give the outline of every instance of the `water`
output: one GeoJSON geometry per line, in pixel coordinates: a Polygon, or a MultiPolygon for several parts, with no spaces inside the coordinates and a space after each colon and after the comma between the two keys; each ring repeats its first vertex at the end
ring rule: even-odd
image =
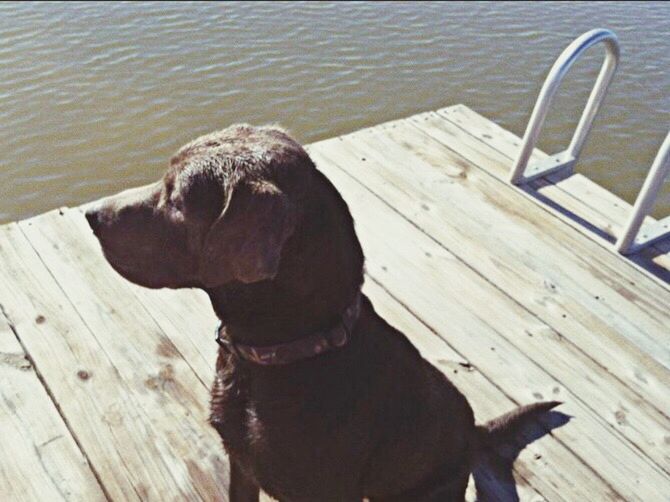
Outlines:
{"type": "MultiPolygon", "coordinates": [[[[24,218],[61,205],[73,205],[158,178],[175,149],[198,135],[240,121],[283,124],[305,143],[412,114],[461,102],[521,135],[545,74],[556,56],[574,37],[593,27],[608,27],[618,34],[622,47],[622,63],[577,169],[631,202],[670,124],[670,5],[661,3],[515,3],[503,4],[337,3],[301,4],[193,4],[129,3],[0,4],[0,222],[24,218]]],[[[551,152],[565,148],[599,67],[604,49],[597,47],[577,63],[564,85],[550,115],[539,146],[551,152]]],[[[666,184],[654,214],[670,214],[670,182],[666,184]]]]}

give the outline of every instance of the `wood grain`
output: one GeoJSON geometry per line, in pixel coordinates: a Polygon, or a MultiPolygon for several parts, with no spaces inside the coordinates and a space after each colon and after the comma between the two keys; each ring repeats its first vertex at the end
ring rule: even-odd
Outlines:
{"type": "MultiPolygon", "coordinates": [[[[366,158],[366,168],[354,163],[356,156],[346,154],[342,145],[332,149],[328,158],[323,155],[322,143],[309,149],[319,165],[345,196],[355,217],[368,259],[368,271],[405,304],[411,305],[414,312],[480,368],[482,372],[519,402],[536,399],[533,395],[554,396],[566,400],[569,414],[580,416],[579,422],[556,431],[556,437],[563,438],[583,458],[587,458],[615,488],[634,498],[639,481],[633,471],[613,473],[620,464],[611,455],[613,448],[645,472],[662,483],[667,481],[666,475],[644,455],[640,455],[635,445],[626,443],[586,402],[580,400],[579,394],[565,388],[568,383],[546,374],[542,363],[528,364],[536,355],[523,353],[529,329],[532,336],[558,337],[551,329],[527,313],[498,289],[494,288],[447,250],[428,236],[420,232],[408,221],[399,219],[389,212],[389,207],[401,208],[404,201],[394,199],[388,204],[370,192],[390,185],[389,181],[367,181],[356,185],[351,176],[334,167],[333,162],[361,175],[370,171],[370,159],[366,158]],[[345,157],[336,161],[334,155],[345,157]]],[[[665,462],[661,447],[656,440],[656,455],[665,462]]],[[[424,183],[434,187],[439,178],[432,178],[424,183]]],[[[654,437],[663,432],[657,423],[654,429],[654,437]]],[[[397,162],[396,152],[387,154],[397,162]]],[[[562,370],[572,375],[569,365],[562,370]]],[[[545,352],[547,359],[554,357],[545,352]]]]}
{"type": "Polygon", "coordinates": [[[16,225],[2,228],[1,271],[0,298],[23,343],[40,369],[63,413],[113,499],[157,499],[183,497],[212,500],[226,498],[227,464],[216,434],[206,426],[208,390],[195,376],[187,363],[176,356],[169,364],[154,355],[164,336],[125,289],[126,285],[97,254],[84,247],[61,214],[56,211],[21,223],[26,232],[16,225]],[[34,321],[39,316],[45,319],[39,324],[34,321]]]}
{"type": "MultiPolygon", "coordinates": [[[[555,206],[557,210],[554,214],[558,215],[567,213],[579,220],[577,228],[583,231],[585,235],[603,244],[613,242],[620,233],[632,210],[632,205],[588,178],[588,166],[582,162],[577,165],[577,170],[585,173],[576,172],[571,176],[566,177],[560,174],[555,174],[529,184],[529,189],[542,195],[543,200],[555,206]]],[[[480,142],[478,150],[485,146],[484,150],[492,149],[501,154],[500,162],[483,164],[483,167],[505,182],[513,162],[520,148],[520,138],[477,113],[464,105],[456,105],[451,107],[441,109],[435,112],[456,125],[480,142]]],[[[626,259],[660,277],[662,285],[667,287],[670,280],[670,237],[626,259]]],[[[539,160],[546,158],[547,154],[535,148],[532,159],[539,160]]],[[[655,219],[647,216],[645,224],[655,223],[655,219]]],[[[611,246],[607,246],[608,250],[615,252],[611,246]]]]}
{"type": "Polygon", "coordinates": [[[0,461],[0,490],[3,500],[19,500],[26,501],[59,500],[84,501],[105,500],[105,495],[86,459],[39,379],[34,367],[22,348],[8,322],[0,312],[0,441],[4,461],[0,461]]]}

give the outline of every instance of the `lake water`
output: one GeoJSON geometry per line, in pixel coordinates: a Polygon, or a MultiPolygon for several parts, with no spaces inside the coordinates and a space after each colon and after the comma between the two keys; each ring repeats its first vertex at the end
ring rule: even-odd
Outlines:
{"type": "MultiPolygon", "coordinates": [[[[197,135],[241,121],[255,123],[280,122],[306,143],[423,111],[461,102],[521,135],[546,72],[562,49],[577,35],[594,27],[607,27],[617,32],[623,49],[620,68],[577,169],[631,202],[670,124],[670,4],[656,3],[388,3],[325,3],[294,4],[118,3],[0,4],[0,222],[23,218],[62,205],[73,205],[158,178],[174,150],[197,135]]],[[[552,152],[565,148],[602,60],[603,47],[596,47],[575,65],[551,111],[539,146],[552,152]]],[[[654,214],[670,214],[670,182],[666,184],[654,214]]]]}

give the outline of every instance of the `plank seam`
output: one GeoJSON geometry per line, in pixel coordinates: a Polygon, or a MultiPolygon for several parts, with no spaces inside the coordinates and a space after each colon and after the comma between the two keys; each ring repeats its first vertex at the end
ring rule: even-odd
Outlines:
{"type": "MultiPolygon", "coordinates": [[[[166,339],[170,341],[174,349],[196,377],[201,383],[205,389],[210,390],[210,385],[203,381],[198,371],[192,366],[190,362],[178,348],[177,344],[173,343],[171,338],[146,303],[143,297],[139,296],[134,288],[130,288],[133,295],[142,308],[153,322],[160,332],[164,335],[166,339]]],[[[64,210],[70,214],[77,211],[81,212],[80,208],[67,208],[64,210]]],[[[193,341],[189,336],[188,341],[195,346],[193,341]]],[[[213,374],[215,368],[210,368],[213,374]]]]}
{"type": "MultiPolygon", "coordinates": [[[[431,325],[423,319],[406,303],[391,292],[380,280],[376,278],[370,273],[366,271],[366,275],[392,298],[413,317],[453,351],[466,361],[470,361],[462,353],[450,344],[448,340],[444,337],[431,325]]],[[[619,492],[611,486],[609,482],[593,469],[591,465],[585,462],[583,458],[570,448],[561,440],[555,436],[549,428],[540,419],[534,419],[533,422],[538,425],[559,444],[573,455],[583,465],[599,479],[615,494],[621,496],[619,492]]],[[[503,395],[518,406],[520,404],[475,364],[474,367],[485,379],[503,395]]],[[[537,491],[541,494],[540,488],[515,470],[516,473],[537,491]]],[[[497,330],[493,330],[498,334],[501,335],[497,330]]]]}
{"type": "MultiPolygon", "coordinates": [[[[556,332],[562,335],[566,340],[570,340],[562,332],[555,328],[550,323],[531,311],[523,304],[513,298],[510,297],[516,304],[520,306],[526,311],[556,332]]],[[[421,231],[426,235],[436,242],[442,247],[448,250],[453,256],[458,256],[460,261],[464,261],[464,259],[459,256],[450,249],[446,248],[443,244],[433,238],[431,234],[426,231],[419,226],[412,220],[402,215],[402,213],[398,213],[411,224],[421,231]]],[[[645,360],[645,362],[654,363],[652,364],[665,374],[667,374],[667,369],[657,361],[645,353],[636,349],[645,360]]],[[[626,384],[626,382],[615,377],[617,381],[621,382],[625,387],[629,389],[635,394],[642,398],[661,414],[666,416],[665,412],[660,410],[649,401],[642,396],[633,388],[626,384]]],[[[470,268],[478,275],[505,295],[509,297],[505,290],[495,284],[485,275],[483,275],[471,267],[470,268]]],[[[443,144],[440,142],[441,145],[469,163],[477,167],[476,165],[448,146],[443,144]]],[[[383,198],[377,194],[364,183],[362,183],[356,179],[353,175],[348,175],[367,188],[366,189],[376,195],[381,200],[385,202],[383,198]]],[[[434,141],[439,141],[439,140],[429,135],[419,127],[415,127],[420,133],[434,141]]],[[[356,138],[361,131],[358,131],[347,135],[347,137],[356,138]]],[[[592,361],[598,366],[604,369],[610,374],[604,366],[596,361],[592,361]]],[[[404,191],[403,187],[400,187],[395,184],[393,185],[398,189],[404,191]]],[[[588,357],[588,354],[584,353],[577,345],[573,344],[583,353],[588,357]]],[[[341,170],[347,172],[342,167],[336,166],[341,170]]],[[[337,166],[337,161],[330,160],[337,166]]],[[[388,204],[388,205],[395,211],[394,207],[388,204]]],[[[341,142],[345,140],[344,138],[340,138],[341,142]]],[[[634,347],[634,343],[630,342],[629,343],[634,347]]]]}
{"type": "MultiPolygon", "coordinates": [[[[351,174],[349,173],[336,162],[331,159],[331,164],[341,171],[376,197],[395,213],[431,240],[450,254],[483,280],[512,301],[518,305],[532,316],[540,321],[555,332],[560,333],[533,313],[515,299],[511,297],[503,290],[489,279],[483,275],[442,243],[426,232],[413,221],[408,218],[369,187],[361,182],[351,174]]],[[[658,464],[644,453],[625,436],[602,418],[600,414],[586,403],[576,394],[566,387],[576,400],[580,402],[586,409],[591,411],[600,423],[609,429],[611,429],[616,436],[633,451],[641,453],[641,458],[660,473],[666,474],[666,470],[658,464]]],[[[547,372],[546,369],[522,351],[519,350],[520,354],[527,359],[542,372],[545,373],[555,380],[560,381],[547,372]]],[[[518,350],[518,348],[514,345],[498,331],[494,329],[495,333],[518,350]]],[[[485,320],[482,321],[490,326],[485,320]]]]}
{"type": "MultiPolygon", "coordinates": [[[[437,142],[442,146],[481,171],[497,183],[501,183],[507,190],[511,188],[506,182],[484,168],[480,164],[465,157],[465,156],[448,145],[444,144],[441,140],[420,127],[411,118],[407,120],[407,124],[411,125],[425,136],[437,142]]],[[[586,232],[581,224],[574,225],[567,221],[563,221],[560,215],[557,210],[544,204],[538,204],[536,198],[525,190],[521,189],[517,192],[527,199],[533,201],[534,205],[549,213],[580,234],[587,238],[587,240],[594,243],[609,252],[611,251],[601,242],[592,238],[590,232],[586,232]]],[[[619,263],[627,263],[631,269],[642,274],[642,276],[650,278],[654,284],[661,286],[664,290],[670,286],[666,284],[658,277],[629,260],[620,260],[619,263]]],[[[482,144],[487,145],[457,124],[453,122],[450,123],[460,129],[471,137],[476,139],[482,144]]],[[[612,267],[601,259],[596,257],[599,263],[605,268],[612,271],[612,267]]],[[[587,265],[591,262],[586,261],[582,256],[577,256],[581,263],[587,265]]],[[[547,197],[540,193],[538,195],[550,201],[547,197]]],[[[443,116],[439,115],[438,118],[447,121],[443,116]]],[[[582,217],[580,220],[588,224],[582,217]]],[[[496,148],[490,147],[493,150],[497,152],[496,148]]],[[[557,204],[557,207],[562,207],[557,204]]]]}
{"type": "Polygon", "coordinates": [[[35,374],[48,396],[80,452],[86,460],[87,464],[100,488],[105,499],[110,502],[113,500],[102,481],[99,473],[90,459],[87,453],[54,396],[51,389],[35,361],[24,344],[19,334],[16,326],[11,319],[3,305],[0,302],[0,311],[5,319],[27,358],[34,370],[35,374]]]}
{"type": "MultiPolygon", "coordinates": [[[[632,258],[625,258],[618,254],[613,252],[608,243],[601,239],[593,238],[593,233],[589,231],[580,225],[572,225],[565,221],[560,216],[557,211],[545,204],[540,203],[534,198],[520,189],[519,191],[554,218],[558,219],[563,224],[574,229],[607,251],[618,256],[621,262],[625,263],[634,270],[646,276],[662,286],[665,289],[670,289],[670,285],[649,271],[635,263],[632,258]]],[[[480,138],[472,134],[460,124],[451,120],[446,115],[435,112],[442,119],[449,122],[460,129],[483,145],[497,152],[504,157],[510,160],[514,160],[496,147],[485,142],[480,138]]],[[[497,181],[506,186],[514,186],[508,184],[490,172],[474,162],[470,162],[476,167],[497,181]]],[[[568,196],[585,204],[594,211],[602,214],[599,210],[592,207],[574,196],[560,186],[553,184],[557,189],[568,196]]],[[[657,250],[662,253],[663,249],[659,250],[655,244],[650,247],[657,250]]],[[[414,116],[407,119],[410,123],[414,116]]],[[[430,137],[438,141],[438,139],[430,135],[430,137]]]]}
{"type": "MultiPolygon", "coordinates": [[[[40,448],[51,441],[51,440],[41,445],[37,445],[33,444],[33,449],[36,456],[40,465],[44,471],[47,475],[49,479],[58,493],[63,500],[69,499],[55,480],[49,471],[45,463],[41,453],[40,448]]],[[[57,437],[51,439],[59,439],[57,437]]],[[[94,472],[91,470],[92,474],[94,472]]]]}
{"type": "MultiPolygon", "coordinates": [[[[670,415],[660,408],[653,402],[646,399],[633,387],[616,375],[608,371],[606,367],[591,356],[578,345],[572,341],[570,337],[566,336],[561,329],[554,326],[553,323],[531,310],[525,305],[511,296],[501,287],[490,280],[476,269],[468,265],[472,270],[519,306],[529,314],[549,327],[580,352],[609,375],[646,402],[663,416],[670,419],[670,415]]],[[[440,143],[442,146],[472,165],[485,172],[487,171],[475,163],[467,159],[447,145],[445,145],[436,138],[417,126],[410,121],[411,126],[423,134],[440,143]]],[[[467,264],[464,258],[462,258],[450,249],[445,246],[439,241],[434,239],[440,246],[447,250],[461,261],[467,264]]],[[[425,234],[433,238],[431,235],[399,212],[406,220],[410,222],[425,234]]],[[[660,365],[662,369],[667,371],[665,366],[653,359],[654,363],[660,365]]],[[[487,174],[497,180],[494,176],[487,172],[487,174]]],[[[639,351],[643,354],[647,357],[646,353],[639,351]]],[[[659,322],[661,321],[651,316],[659,322]]]]}
{"type": "Polygon", "coordinates": [[[171,339],[167,334],[159,322],[145,304],[142,298],[137,296],[137,295],[133,290],[133,295],[146,313],[156,326],[163,334],[172,344],[172,346],[196,377],[201,384],[209,391],[211,387],[203,381],[200,376],[198,372],[193,367],[190,362],[181,352],[175,343],[172,343],[171,339]]]}
{"type": "MultiPolygon", "coordinates": [[[[47,265],[42,256],[24,230],[21,225],[17,226],[30,246],[58,288],[59,288],[70,305],[88,331],[100,343],[95,335],[95,331],[81,313],[66,290],[54,275],[50,268],[47,265]]],[[[118,369],[109,355],[104,349],[104,344],[100,344],[102,348],[101,352],[104,354],[110,365],[118,376],[120,384],[126,389],[127,383],[121,377],[118,369]]],[[[123,456],[114,445],[126,469],[122,474],[128,481],[128,483],[137,494],[137,489],[132,481],[128,476],[129,471],[123,456]]],[[[165,462],[165,458],[161,455],[159,458],[160,462],[164,467],[168,473],[172,474],[170,468],[165,462]]],[[[148,422],[150,422],[149,418],[146,414],[144,407],[137,405],[136,409],[141,410],[145,415],[148,422]]],[[[63,208],[59,209],[61,216],[63,213],[63,208]]],[[[128,395],[132,394],[128,391],[128,395]]]]}
{"type": "MultiPolygon", "coordinates": [[[[353,179],[355,183],[361,185],[375,197],[381,200],[386,206],[390,207],[392,211],[397,213],[400,217],[406,220],[406,218],[393,207],[389,205],[386,201],[373,191],[366,185],[362,183],[331,159],[332,165],[349,177],[353,179]]],[[[619,492],[612,487],[600,474],[592,469],[591,465],[585,462],[582,457],[578,455],[561,440],[557,438],[555,439],[577,458],[590,470],[599,478],[602,479],[603,483],[615,493],[620,496],[619,492]]],[[[421,317],[410,308],[406,306],[407,310],[423,324],[434,333],[438,333],[433,327],[428,325],[421,317]]],[[[426,235],[438,245],[454,256],[458,260],[462,262],[460,257],[451,253],[451,251],[439,242],[434,239],[431,235],[426,235]]],[[[655,463],[645,455],[641,457],[649,463],[652,468],[658,469],[656,463],[655,463]]],[[[528,358],[523,352],[520,352],[522,356],[526,357],[528,359],[545,374],[547,372],[533,360],[528,358]]],[[[406,305],[394,295],[392,293],[382,286],[388,293],[391,296],[402,305],[406,305]]],[[[496,385],[492,384],[497,388],[512,401],[516,403],[516,401],[509,396],[496,385]]],[[[419,228],[410,220],[407,220],[422,233],[425,234],[423,230],[419,228]]],[[[484,373],[480,371],[481,374],[489,381],[491,381],[489,377],[484,373]]],[[[445,341],[449,347],[451,347],[443,337],[438,334],[439,338],[445,341]]],[[[602,420],[596,412],[594,416],[598,417],[599,421],[602,420]]],[[[623,439],[626,444],[629,441],[624,437],[623,439]]],[[[463,263],[466,267],[471,268],[467,263],[463,263]]],[[[575,396],[577,401],[582,402],[577,396],[575,396]]],[[[586,410],[592,409],[585,405],[586,410]]],[[[501,336],[499,332],[495,331],[498,336],[501,336]]],[[[477,271],[474,271],[475,274],[480,275],[477,271]]],[[[618,430],[614,432],[618,435],[618,430]]],[[[504,337],[501,337],[505,340],[508,340],[504,337]]],[[[499,289],[494,284],[493,286],[499,289]]],[[[460,353],[454,349],[455,352],[460,353]]],[[[604,425],[609,426],[609,424],[604,425]]]]}
{"type": "MultiPolygon", "coordinates": [[[[95,332],[78,308],[63,286],[54,275],[50,268],[48,267],[39,251],[35,247],[33,243],[25,232],[21,225],[17,226],[39,259],[42,264],[49,274],[54,282],[61,291],[68,302],[83,324],[96,340],[95,332]]],[[[102,351],[112,367],[119,377],[120,382],[124,388],[127,387],[127,383],[122,378],[111,357],[105,352],[103,348],[102,351]]],[[[132,481],[128,476],[129,471],[124,458],[119,452],[119,457],[126,468],[122,475],[127,479],[129,484],[137,494],[137,489],[132,481]]],[[[178,480],[175,479],[170,468],[166,463],[166,460],[162,454],[159,458],[160,462],[179,487],[178,480]]],[[[151,421],[143,406],[137,404],[136,409],[141,410],[145,415],[147,422],[151,421]]],[[[117,451],[119,451],[116,444],[114,446],[117,451]]],[[[64,213],[61,207],[60,214],[64,213]]],[[[100,345],[104,348],[104,343],[100,345]]]]}

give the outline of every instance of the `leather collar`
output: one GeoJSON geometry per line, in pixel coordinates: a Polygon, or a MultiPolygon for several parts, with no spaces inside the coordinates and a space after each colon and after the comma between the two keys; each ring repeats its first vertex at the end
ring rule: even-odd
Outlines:
{"type": "Polygon", "coordinates": [[[361,302],[361,295],[359,291],[353,301],[343,313],[337,324],[328,330],[320,331],[293,341],[280,344],[265,346],[253,346],[234,342],[229,338],[225,336],[225,326],[220,322],[215,332],[217,343],[226,351],[239,358],[261,365],[284,365],[319,355],[344,346],[350,341],[354,326],[360,316],[361,302]]]}

